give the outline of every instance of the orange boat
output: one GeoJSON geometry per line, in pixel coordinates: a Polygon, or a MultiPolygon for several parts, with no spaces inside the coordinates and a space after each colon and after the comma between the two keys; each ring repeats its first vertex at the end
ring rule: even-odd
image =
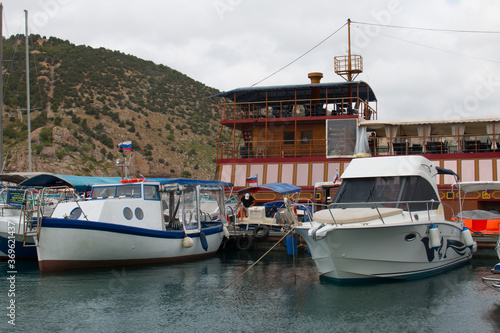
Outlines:
{"type": "MultiPolygon", "coordinates": [[[[456,218],[464,221],[466,227],[475,233],[488,234],[499,234],[500,230],[500,213],[495,210],[473,210],[469,211],[463,211],[458,214],[456,218]]],[[[468,192],[496,191],[500,190],[500,181],[472,181],[470,182],[463,182],[456,184],[460,192],[465,193],[462,197],[463,199],[468,192]]]]}
{"type": "Polygon", "coordinates": [[[464,221],[466,227],[470,230],[475,233],[490,234],[498,234],[500,229],[500,214],[497,212],[492,212],[481,210],[475,210],[471,211],[464,211],[456,217],[464,221]]]}

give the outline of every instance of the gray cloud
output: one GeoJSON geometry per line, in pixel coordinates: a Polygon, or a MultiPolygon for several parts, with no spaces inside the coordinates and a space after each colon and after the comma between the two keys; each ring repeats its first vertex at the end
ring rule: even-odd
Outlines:
{"type": "MultiPolygon", "coordinates": [[[[499,30],[497,20],[500,8],[495,0],[468,0],[454,1],[436,0],[412,1],[362,1],[242,0],[138,1],[94,0],[4,0],[4,34],[24,33],[24,9],[28,9],[31,20],[29,32],[46,36],[54,36],[74,43],[117,50],[172,67],[195,79],[220,90],[225,90],[252,85],[298,57],[343,25],[349,17],[354,21],[404,26],[467,30],[499,30]]],[[[379,99],[379,119],[455,116],[472,116],[498,114],[500,102],[500,34],[478,34],[398,29],[352,23],[351,29],[352,48],[364,57],[364,72],[357,78],[369,82],[379,99]]],[[[270,85],[308,83],[307,72],[318,71],[324,72],[323,82],[343,81],[333,71],[333,57],[345,54],[348,29],[344,28],[319,47],[281,72],[259,84],[270,85]]]]}

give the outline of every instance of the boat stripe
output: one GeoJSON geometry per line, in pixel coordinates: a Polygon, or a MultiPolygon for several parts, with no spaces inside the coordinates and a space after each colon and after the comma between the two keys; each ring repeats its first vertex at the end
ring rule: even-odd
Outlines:
{"type": "MultiPolygon", "coordinates": [[[[153,230],[135,227],[99,222],[86,221],[69,219],[42,218],[42,228],[82,229],[87,230],[103,231],[134,235],[139,236],[159,238],[182,238],[186,237],[184,230],[173,231],[153,230]]],[[[203,228],[202,231],[205,235],[209,235],[222,232],[223,228],[221,224],[213,227],[203,228]]],[[[200,237],[200,233],[198,231],[197,233],[187,234],[191,237],[200,237]]]]}

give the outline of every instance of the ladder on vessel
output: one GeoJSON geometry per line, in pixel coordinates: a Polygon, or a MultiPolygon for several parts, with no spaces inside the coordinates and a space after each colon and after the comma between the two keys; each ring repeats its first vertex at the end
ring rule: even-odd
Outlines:
{"type": "Polygon", "coordinates": [[[34,191],[29,191],[26,196],[22,206],[20,217],[19,225],[24,227],[23,228],[22,238],[24,247],[32,247],[37,246],[38,242],[35,241],[33,244],[26,242],[31,237],[38,239],[39,237],[41,220],[40,201],[39,203],[40,197],[35,197],[34,191]]]}

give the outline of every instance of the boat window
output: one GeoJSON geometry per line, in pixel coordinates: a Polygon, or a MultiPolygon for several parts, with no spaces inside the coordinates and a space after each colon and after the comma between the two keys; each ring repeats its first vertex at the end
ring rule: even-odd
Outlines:
{"type": "Polygon", "coordinates": [[[304,144],[310,144],[312,141],[312,131],[302,131],[301,134],[301,143],[304,144]]]}
{"type": "Polygon", "coordinates": [[[157,185],[144,185],[144,198],[150,200],[158,200],[159,198],[159,190],[157,185]]]}
{"type": "Polygon", "coordinates": [[[117,196],[122,197],[132,197],[136,198],[141,197],[141,185],[137,184],[135,185],[122,185],[118,187],[117,192],[117,196]]]}
{"type": "Polygon", "coordinates": [[[215,216],[215,214],[219,212],[220,203],[219,198],[220,200],[219,192],[214,191],[202,190],[200,193],[200,212],[205,215],[203,217],[202,215],[202,220],[207,218],[207,214],[210,214],[210,216],[215,216]]]}
{"type": "Polygon", "coordinates": [[[76,207],[78,208],[74,208],[71,212],[69,218],[71,219],[75,219],[75,220],[79,218],[81,215],[82,211],[80,207],[76,207]]]}
{"type": "Polygon", "coordinates": [[[98,187],[94,187],[92,190],[92,198],[103,198],[114,197],[115,195],[116,190],[116,186],[100,186],[98,187]]]}
{"type": "MultiPolygon", "coordinates": [[[[403,177],[380,177],[352,179],[345,179],[338,191],[334,199],[334,203],[354,203],[377,202],[423,201],[428,201],[432,200],[436,201],[436,205],[440,203],[436,193],[431,185],[423,178],[416,176],[405,176],[403,177]]],[[[427,210],[427,203],[416,203],[409,206],[401,204],[400,208],[414,210],[427,210]]],[[[438,206],[430,207],[428,207],[434,209],[438,206]]]]}
{"type": "Polygon", "coordinates": [[[287,145],[292,145],[294,144],[295,136],[295,132],[284,132],[284,144],[287,145]]]}
{"type": "Polygon", "coordinates": [[[133,216],[133,212],[132,211],[129,207],[125,207],[123,211],[124,216],[127,220],[131,220],[133,216]]]}
{"type": "Polygon", "coordinates": [[[135,215],[137,219],[142,220],[144,216],[143,210],[139,207],[135,209],[135,215]]]}
{"type": "Polygon", "coordinates": [[[182,214],[181,219],[183,222],[186,230],[193,229],[198,229],[198,214],[196,192],[196,187],[187,187],[183,193],[182,198],[182,214]]]}
{"type": "Polygon", "coordinates": [[[327,129],[326,133],[327,145],[327,157],[353,156],[355,152],[355,148],[357,137],[357,119],[350,119],[332,120],[327,120],[327,129]]]}

